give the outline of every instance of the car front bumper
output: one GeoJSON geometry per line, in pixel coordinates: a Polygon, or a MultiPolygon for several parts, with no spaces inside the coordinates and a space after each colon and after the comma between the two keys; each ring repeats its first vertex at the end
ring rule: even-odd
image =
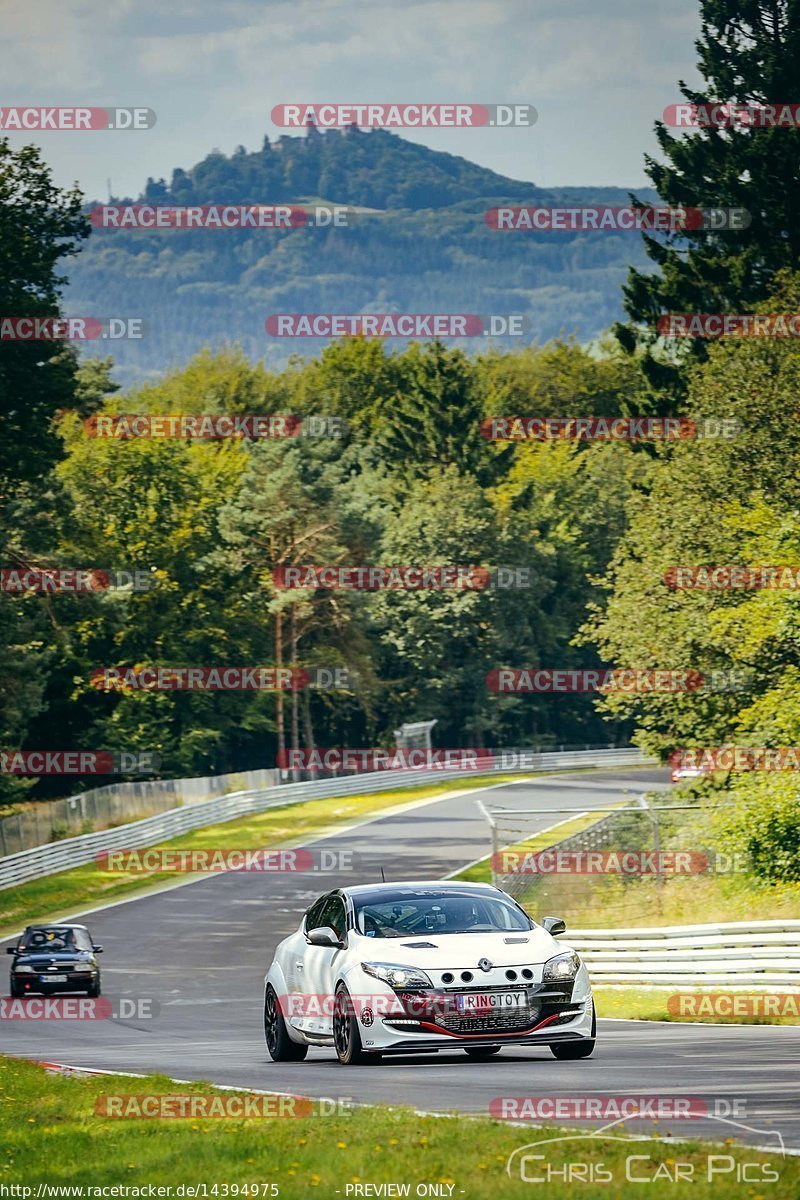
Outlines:
{"type": "Polygon", "coordinates": [[[527,1004],[520,1009],[482,1014],[459,1013],[447,1004],[448,994],[439,990],[423,995],[388,991],[385,996],[376,994],[374,1006],[367,999],[353,1005],[363,1049],[368,1052],[407,1052],[506,1045],[549,1045],[554,1042],[586,1039],[593,1036],[594,1008],[588,977],[583,966],[574,983],[536,986],[528,989],[527,1004]]]}
{"type": "Polygon", "coordinates": [[[77,992],[84,992],[97,985],[99,977],[99,972],[87,973],[68,976],[66,980],[61,982],[52,982],[36,975],[12,975],[11,979],[26,994],[39,994],[46,995],[77,992]]]}

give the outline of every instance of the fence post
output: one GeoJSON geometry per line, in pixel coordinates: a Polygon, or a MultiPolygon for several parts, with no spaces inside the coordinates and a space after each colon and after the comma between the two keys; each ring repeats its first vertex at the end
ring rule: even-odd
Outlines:
{"type": "Polygon", "coordinates": [[[640,795],[637,799],[639,804],[648,814],[650,818],[653,832],[653,848],[655,853],[657,869],[656,874],[656,883],[659,888],[663,887],[665,880],[663,872],[661,871],[660,856],[661,847],[660,840],[660,822],[657,812],[653,807],[649,805],[644,795],[640,795]]]}
{"type": "Polygon", "coordinates": [[[491,834],[491,838],[492,856],[490,862],[492,883],[497,887],[498,873],[495,868],[499,847],[497,826],[495,820],[482,801],[478,800],[476,803],[478,808],[490,826],[491,834]]]}

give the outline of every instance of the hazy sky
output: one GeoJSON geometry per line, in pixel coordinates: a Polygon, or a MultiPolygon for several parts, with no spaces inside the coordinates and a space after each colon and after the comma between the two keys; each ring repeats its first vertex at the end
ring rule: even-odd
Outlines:
{"type": "Polygon", "coordinates": [[[641,155],[655,148],[651,123],[678,97],[677,80],[696,81],[694,41],[699,31],[697,0],[551,0],[123,0],[106,5],[92,0],[1,0],[3,105],[137,105],[155,109],[159,120],[152,131],[11,134],[13,145],[36,140],[62,186],[77,180],[90,199],[105,199],[109,177],[116,195],[138,194],[148,175],[169,177],[174,166],[190,167],[214,147],[228,154],[241,142],[249,151],[284,132],[270,124],[274,104],[293,101],[528,102],[538,109],[539,121],[532,129],[404,131],[401,135],[465,157],[505,174],[546,186],[583,184],[639,186],[645,182],[641,155]]]}

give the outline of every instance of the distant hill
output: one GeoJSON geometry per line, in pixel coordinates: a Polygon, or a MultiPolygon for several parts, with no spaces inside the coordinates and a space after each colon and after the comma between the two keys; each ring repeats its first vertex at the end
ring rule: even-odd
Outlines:
{"type": "MultiPolygon", "coordinates": [[[[249,356],[279,366],[292,354],[314,355],[324,343],[316,339],[274,339],[265,334],[264,319],[275,312],[423,312],[524,313],[531,328],[522,341],[542,340],[569,332],[585,342],[599,334],[621,315],[620,288],[630,264],[645,264],[640,236],[634,233],[498,232],[486,227],[485,210],[507,203],[540,205],[627,204],[629,192],[622,188],[538,188],[532,183],[510,179],[453,155],[429,149],[381,129],[367,133],[349,129],[279,139],[250,154],[241,146],[229,157],[214,150],[191,170],[175,169],[171,181],[148,179],[142,195],[111,201],[171,204],[256,204],[324,202],[374,211],[359,212],[353,227],[279,230],[96,230],[68,270],[71,282],[64,301],[67,314],[145,317],[148,335],[141,341],[99,342],[90,352],[114,353],[120,379],[127,383],[160,374],[167,366],[184,361],[204,345],[240,341],[249,356]]],[[[475,338],[464,347],[473,350],[480,344],[475,338]]]]}

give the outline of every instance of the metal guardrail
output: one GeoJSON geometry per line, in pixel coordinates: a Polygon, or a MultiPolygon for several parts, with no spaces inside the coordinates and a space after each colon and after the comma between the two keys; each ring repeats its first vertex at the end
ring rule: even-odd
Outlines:
{"type": "Polygon", "coordinates": [[[460,779],[467,785],[470,777],[477,774],[564,770],[583,767],[651,765],[655,762],[636,748],[558,752],[532,753],[518,767],[510,767],[497,757],[476,761],[469,770],[391,770],[242,791],[191,804],[114,828],[43,845],[0,859],[0,890],[31,880],[87,864],[106,851],[153,846],[201,827],[225,822],[271,809],[322,798],[363,794],[460,779]]]}
{"type": "Polygon", "coordinates": [[[800,920],[764,920],[702,925],[672,926],[649,928],[589,929],[568,931],[564,940],[582,955],[595,984],[622,984],[747,985],[758,987],[800,986],[800,920]]]}
{"type": "Polygon", "coordinates": [[[76,836],[155,815],[164,811],[238,791],[272,786],[281,783],[281,772],[276,769],[259,769],[222,775],[171,779],[151,779],[102,785],[58,800],[25,802],[17,811],[0,817],[0,856],[10,856],[70,836],[76,836]]]}

